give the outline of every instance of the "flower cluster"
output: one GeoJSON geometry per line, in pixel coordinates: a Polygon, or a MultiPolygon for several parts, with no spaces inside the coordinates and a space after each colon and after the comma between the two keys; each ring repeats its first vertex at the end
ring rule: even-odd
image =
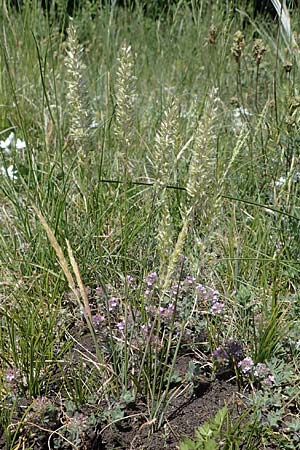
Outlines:
{"type": "Polygon", "coordinates": [[[0,169],[3,176],[7,176],[8,178],[12,180],[16,180],[17,178],[16,174],[17,172],[12,164],[7,167],[3,167],[3,165],[0,169]]]}
{"type": "Polygon", "coordinates": [[[274,382],[274,377],[271,373],[269,368],[264,363],[255,363],[251,357],[245,356],[243,348],[241,344],[235,340],[230,339],[214,350],[212,354],[212,358],[215,366],[218,370],[223,369],[238,369],[243,375],[250,376],[255,380],[267,386],[271,386],[274,382]]]}
{"type": "Polygon", "coordinates": [[[243,345],[237,341],[233,339],[229,339],[231,340],[226,341],[220,346],[213,351],[212,355],[215,366],[219,369],[233,369],[236,365],[240,363],[244,356],[243,345]]]}
{"type": "Polygon", "coordinates": [[[145,279],[146,285],[145,296],[147,297],[151,295],[155,284],[158,278],[158,276],[156,272],[152,272],[148,274],[145,279]]]}
{"type": "Polygon", "coordinates": [[[210,310],[211,314],[215,316],[223,314],[225,306],[224,302],[221,301],[219,292],[216,290],[209,289],[204,286],[200,284],[196,288],[196,290],[198,297],[202,299],[206,304],[210,305],[210,310]]]}
{"type": "Polygon", "coordinates": [[[245,357],[243,360],[238,363],[238,366],[243,373],[246,374],[250,373],[254,366],[254,364],[253,360],[249,357],[245,357]]]}
{"type": "MultiPolygon", "coordinates": [[[[13,150],[18,150],[18,151],[26,149],[26,145],[25,141],[24,141],[19,138],[15,139],[15,133],[11,132],[8,137],[4,140],[0,140],[0,147],[1,151],[8,155],[10,155],[13,150]]],[[[13,165],[12,164],[8,165],[4,164],[6,165],[0,167],[0,172],[3,176],[7,177],[13,181],[17,179],[17,172],[13,165]]]]}
{"type": "Polygon", "coordinates": [[[170,303],[165,307],[161,306],[157,307],[153,305],[147,306],[146,305],[145,309],[149,314],[150,317],[160,317],[163,319],[169,319],[173,316],[175,311],[175,307],[174,303],[170,303]]]}
{"type": "Polygon", "coordinates": [[[275,182],[275,186],[277,187],[281,187],[286,184],[290,179],[292,183],[297,183],[299,182],[300,176],[299,172],[295,172],[293,176],[293,177],[282,176],[277,180],[275,182]]]}
{"type": "Polygon", "coordinates": [[[15,382],[19,374],[17,370],[18,369],[12,368],[8,368],[6,371],[5,376],[4,378],[6,382],[11,383],[15,382]]]}
{"type": "Polygon", "coordinates": [[[223,314],[225,304],[220,299],[220,294],[215,290],[197,283],[195,276],[185,273],[183,277],[181,271],[173,274],[170,288],[160,293],[159,274],[155,271],[150,271],[140,283],[131,275],[125,276],[122,291],[110,285],[96,287],[94,291],[89,293],[95,303],[94,312],[92,318],[95,331],[105,342],[107,338],[107,327],[109,327],[110,333],[117,341],[130,339],[136,349],[143,349],[146,341],[151,343],[157,352],[163,347],[164,336],[173,336],[170,338],[176,340],[182,327],[182,322],[186,320],[190,324],[184,331],[185,338],[191,339],[191,336],[198,336],[206,325],[207,315],[216,316],[223,314]]]}
{"type": "Polygon", "coordinates": [[[251,357],[246,357],[238,363],[238,366],[242,373],[246,375],[252,375],[256,381],[260,381],[263,385],[268,386],[272,386],[275,381],[274,377],[271,373],[269,368],[263,363],[259,363],[255,364],[251,357]]]}
{"type": "Polygon", "coordinates": [[[26,144],[25,141],[24,141],[19,138],[15,139],[15,133],[11,132],[8,137],[4,140],[0,140],[0,147],[5,153],[10,154],[12,149],[20,150],[24,150],[26,148],[26,144]]]}

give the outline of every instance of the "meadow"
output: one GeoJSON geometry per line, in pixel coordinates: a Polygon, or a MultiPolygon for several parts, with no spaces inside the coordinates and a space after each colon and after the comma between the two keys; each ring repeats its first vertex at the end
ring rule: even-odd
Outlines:
{"type": "Polygon", "coordinates": [[[46,14],[37,0],[26,0],[19,10],[2,0],[0,11],[0,446],[4,450],[76,449],[80,450],[155,449],[252,450],[297,449],[300,445],[300,345],[299,260],[300,54],[299,13],[293,10],[284,27],[266,16],[254,19],[242,1],[236,12],[223,0],[179,1],[162,11],[150,1],[146,12],[138,1],[135,7],[84,0],[71,18],[67,14],[65,2],[57,1],[46,14]]]}

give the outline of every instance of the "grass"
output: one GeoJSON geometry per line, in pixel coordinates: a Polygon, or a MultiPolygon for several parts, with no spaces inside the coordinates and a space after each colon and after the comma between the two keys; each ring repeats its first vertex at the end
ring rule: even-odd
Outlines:
{"type": "MultiPolygon", "coordinates": [[[[62,8],[45,15],[37,1],[27,2],[18,12],[4,1],[0,14],[1,45],[0,110],[1,169],[0,178],[0,312],[0,427],[3,449],[86,448],[84,441],[96,428],[101,434],[115,425],[136,416],[138,421],[136,432],[144,428],[154,433],[165,429],[173,402],[196,387],[199,375],[212,384],[221,377],[238,388],[244,416],[238,422],[229,406],[202,428],[216,434],[211,438],[185,441],[181,448],[284,448],[296,448],[299,440],[299,240],[299,48],[287,48],[277,25],[259,17],[242,31],[242,15],[226,12],[222,2],[180,2],[156,18],[138,6],[134,9],[85,2],[71,20],[62,8]],[[190,369],[181,374],[178,365],[182,356],[191,353],[190,369]]],[[[293,12],[292,27],[297,34],[298,12],[293,12]]]]}

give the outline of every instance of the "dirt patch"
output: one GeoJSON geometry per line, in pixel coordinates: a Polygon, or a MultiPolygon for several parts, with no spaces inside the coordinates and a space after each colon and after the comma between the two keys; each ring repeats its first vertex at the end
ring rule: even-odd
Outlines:
{"type": "Polygon", "coordinates": [[[171,407],[172,411],[168,414],[164,424],[161,429],[150,435],[148,427],[144,425],[136,426],[132,426],[123,431],[115,425],[106,430],[102,434],[102,443],[97,448],[103,450],[111,450],[124,449],[135,450],[174,449],[178,448],[179,441],[184,436],[192,437],[196,428],[206,421],[218,411],[222,407],[226,404],[232,409],[236,409],[235,395],[237,391],[236,386],[223,381],[217,380],[211,383],[200,383],[198,392],[189,397],[184,395],[174,401],[171,407]]]}
{"type": "MultiPolygon", "coordinates": [[[[145,402],[139,399],[127,405],[123,419],[113,422],[109,420],[99,419],[90,426],[88,419],[93,415],[93,408],[86,405],[67,419],[78,423],[81,431],[77,436],[77,441],[70,439],[76,446],[77,450],[138,450],[177,449],[180,441],[183,436],[193,437],[196,428],[213,416],[223,405],[228,405],[228,409],[235,415],[238,413],[237,400],[237,386],[229,381],[217,379],[213,381],[202,377],[192,383],[180,383],[174,386],[175,395],[168,407],[161,427],[157,430],[157,422],[146,422],[149,415],[145,402]]],[[[62,423],[66,423],[65,419],[67,415],[65,411],[56,407],[52,416],[47,413],[47,421],[44,414],[39,414],[47,405],[47,401],[55,403],[54,399],[35,400],[39,402],[38,407],[31,412],[29,418],[19,430],[17,445],[23,443],[30,444],[33,450],[46,450],[54,448],[75,449],[65,441],[61,441],[62,447],[57,447],[55,430],[61,429],[62,423]]],[[[192,360],[192,355],[179,357],[176,368],[179,375],[185,375],[189,364],[192,360]]],[[[20,419],[25,406],[24,401],[16,410],[14,421],[16,424],[20,419]]],[[[4,434],[0,439],[0,448],[5,448],[4,434]]],[[[102,408],[105,412],[105,404],[102,408]]],[[[65,437],[71,437],[68,433],[65,437]]]]}

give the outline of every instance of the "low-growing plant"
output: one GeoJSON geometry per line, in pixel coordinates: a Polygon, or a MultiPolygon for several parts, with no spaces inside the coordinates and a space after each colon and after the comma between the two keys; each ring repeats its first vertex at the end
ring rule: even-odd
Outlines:
{"type": "Polygon", "coordinates": [[[250,450],[257,447],[259,441],[257,435],[260,431],[254,418],[252,418],[248,411],[241,414],[239,418],[230,420],[228,408],[226,406],[221,409],[215,415],[196,430],[194,439],[184,439],[180,445],[180,450],[216,450],[220,449],[227,450],[232,450],[245,449],[250,450]]]}

